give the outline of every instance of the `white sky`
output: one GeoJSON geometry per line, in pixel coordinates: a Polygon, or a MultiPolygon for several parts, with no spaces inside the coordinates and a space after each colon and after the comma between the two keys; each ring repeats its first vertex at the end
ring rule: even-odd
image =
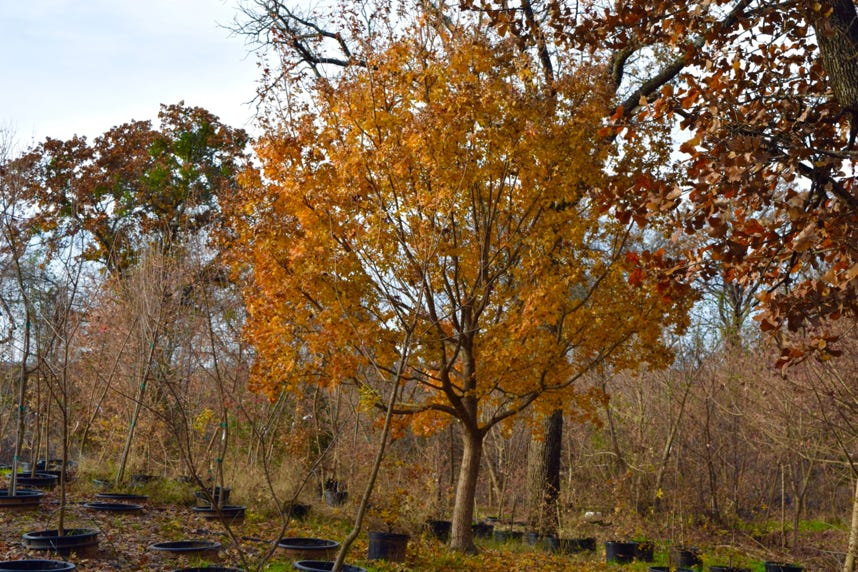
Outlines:
{"type": "Polygon", "coordinates": [[[12,130],[18,143],[26,146],[47,137],[67,139],[78,133],[91,139],[112,127],[133,120],[156,119],[160,104],[184,101],[186,105],[204,107],[230,126],[251,129],[253,109],[248,103],[254,96],[258,73],[255,56],[249,53],[243,38],[232,35],[222,26],[230,26],[237,12],[236,0],[0,0],[0,127],[12,130]]]}

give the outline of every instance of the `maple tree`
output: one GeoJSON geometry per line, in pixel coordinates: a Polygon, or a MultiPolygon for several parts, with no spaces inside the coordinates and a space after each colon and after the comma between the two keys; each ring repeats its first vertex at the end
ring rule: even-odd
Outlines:
{"type": "Polygon", "coordinates": [[[256,150],[263,167],[261,178],[249,177],[240,195],[228,204],[234,259],[241,270],[249,270],[247,334],[258,352],[253,366],[255,387],[276,396],[284,387],[299,390],[305,384],[355,384],[368,405],[378,406],[399,387],[402,393],[395,412],[409,415],[415,432],[431,432],[454,418],[460,424],[464,450],[453,513],[452,547],[472,550],[471,523],[483,439],[489,429],[529,409],[548,412],[563,406],[587,408],[590,395],[575,390],[579,377],[595,366],[634,367],[643,362],[663,365],[670,355],[662,343],[663,328],[683,329],[690,297],[665,250],[638,250],[634,222],[615,217],[611,205],[602,202],[603,190],[632,185],[632,163],[644,168],[651,153],[631,142],[622,155],[609,153],[600,128],[610,102],[602,66],[563,58],[547,82],[536,59],[496,36],[478,20],[463,15],[458,22],[414,9],[418,15],[389,28],[390,34],[368,35],[355,65],[344,65],[334,77],[303,81],[301,73],[290,74],[284,90],[289,105],[283,113],[270,112],[256,150]]]}

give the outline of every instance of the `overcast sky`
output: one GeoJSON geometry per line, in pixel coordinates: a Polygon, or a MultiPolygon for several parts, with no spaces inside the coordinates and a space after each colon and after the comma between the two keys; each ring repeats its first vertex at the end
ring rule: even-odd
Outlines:
{"type": "Polygon", "coordinates": [[[249,128],[253,109],[247,104],[253,97],[258,73],[254,55],[249,55],[243,38],[232,36],[223,26],[230,25],[237,12],[236,0],[3,0],[0,10],[0,56],[3,62],[0,83],[0,126],[14,130],[18,143],[25,145],[49,137],[67,139],[76,134],[93,138],[111,127],[135,119],[155,119],[161,103],[175,103],[184,99],[185,104],[206,108],[231,126],[249,128]]]}

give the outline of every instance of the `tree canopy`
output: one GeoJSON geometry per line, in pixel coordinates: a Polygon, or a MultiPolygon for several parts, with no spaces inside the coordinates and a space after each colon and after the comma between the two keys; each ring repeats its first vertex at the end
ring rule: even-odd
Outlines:
{"type": "Polygon", "coordinates": [[[532,406],[550,410],[574,402],[585,408],[587,401],[574,382],[595,366],[633,367],[643,362],[664,365],[669,355],[662,342],[665,328],[683,329],[691,296],[669,271],[676,264],[663,249],[641,250],[633,221],[620,220],[603,199],[608,190],[632,185],[634,175],[621,167],[629,158],[650,156],[631,143],[621,157],[605,145],[601,126],[610,102],[603,66],[562,59],[562,71],[546,83],[534,60],[469,17],[454,26],[422,14],[403,33],[387,38],[358,65],[344,67],[335,79],[291,84],[291,104],[284,114],[272,117],[256,148],[263,167],[262,179],[249,182],[230,209],[236,241],[233,256],[252,278],[247,291],[248,333],[258,352],[254,367],[256,387],[272,394],[304,383],[357,384],[371,405],[399,384],[405,394],[396,411],[411,414],[418,430],[429,431],[451,418],[460,421],[465,437],[465,452],[454,515],[454,547],[469,549],[474,490],[482,438],[490,428],[532,406]]]}
{"type": "Polygon", "coordinates": [[[688,134],[680,149],[685,155],[685,183],[676,187],[642,186],[638,192],[649,209],[675,208],[677,231],[701,237],[687,255],[691,268],[759,294],[756,318],[764,331],[810,331],[810,345],[785,344],[779,363],[787,365],[814,353],[824,358],[838,353],[832,347],[831,321],[858,312],[858,253],[855,233],[858,226],[854,141],[858,126],[858,19],[853,0],[833,0],[769,3],[752,0],[728,0],[675,3],[656,0],[633,1],[615,5],[598,2],[583,3],[579,12],[563,1],[523,2],[497,11],[491,2],[470,4],[473,10],[488,10],[496,22],[522,41],[535,37],[534,28],[568,49],[602,52],[608,56],[617,93],[614,118],[617,132],[629,136],[655,122],[674,125],[688,134]],[[529,21],[528,12],[540,15],[529,21]]]}
{"type": "Polygon", "coordinates": [[[249,139],[244,131],[226,126],[207,110],[181,104],[162,105],[157,129],[148,121],[133,121],[114,127],[90,143],[83,136],[64,141],[49,138],[16,161],[18,170],[25,174],[28,195],[36,206],[34,222],[44,235],[55,242],[83,230],[89,237],[83,256],[98,261],[112,274],[121,274],[129,269],[145,246],[152,245],[163,251],[205,229],[212,229],[218,217],[219,197],[235,188],[238,175],[246,164],[245,148],[249,139]]]}

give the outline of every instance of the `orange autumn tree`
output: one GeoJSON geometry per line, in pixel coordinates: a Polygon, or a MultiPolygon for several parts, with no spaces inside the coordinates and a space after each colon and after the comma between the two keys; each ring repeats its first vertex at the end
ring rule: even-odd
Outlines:
{"type": "MultiPolygon", "coordinates": [[[[425,17],[377,43],[357,65],[346,65],[335,78],[291,82],[285,112],[267,116],[267,131],[256,144],[263,176],[248,182],[228,206],[235,258],[247,272],[248,335],[258,353],[253,372],[256,388],[273,394],[305,384],[355,384],[369,402],[380,405],[395,387],[404,389],[395,410],[425,427],[442,415],[460,424],[464,450],[453,512],[452,548],[472,551],[471,524],[484,435],[495,425],[535,406],[548,411],[584,400],[575,382],[593,366],[632,368],[644,361],[662,365],[669,355],[662,343],[665,328],[683,328],[688,293],[658,269],[672,265],[665,252],[636,250],[635,226],[616,220],[600,189],[631,184],[632,173],[614,173],[621,158],[608,155],[599,126],[609,104],[601,67],[562,60],[551,83],[540,79],[537,61],[473,21],[430,25],[425,17]]],[[[639,154],[631,142],[624,152],[639,154]]]]}

